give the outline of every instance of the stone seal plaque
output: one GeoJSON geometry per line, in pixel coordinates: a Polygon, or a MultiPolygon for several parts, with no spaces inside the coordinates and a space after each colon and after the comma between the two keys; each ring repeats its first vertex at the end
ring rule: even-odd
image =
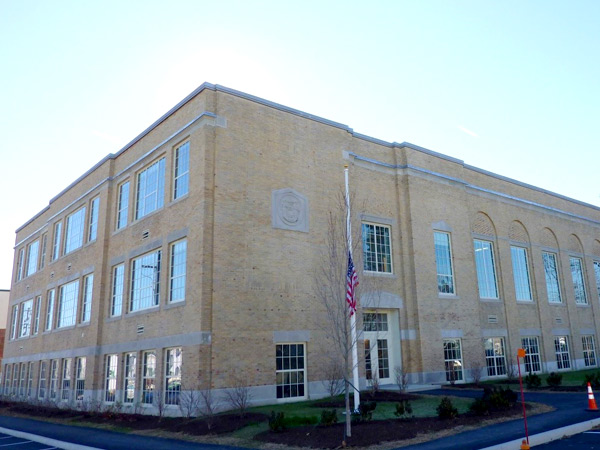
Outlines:
{"type": "Polygon", "coordinates": [[[289,188],[272,191],[272,224],[273,228],[285,229],[294,231],[309,232],[308,217],[308,199],[303,195],[289,188]]]}

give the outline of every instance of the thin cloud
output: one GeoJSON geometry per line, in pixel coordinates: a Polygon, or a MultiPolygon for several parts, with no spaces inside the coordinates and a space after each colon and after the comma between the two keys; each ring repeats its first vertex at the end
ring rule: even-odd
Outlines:
{"type": "Polygon", "coordinates": [[[474,132],[468,129],[461,126],[458,126],[458,129],[465,133],[470,135],[474,137],[478,137],[478,135],[474,132]]]}

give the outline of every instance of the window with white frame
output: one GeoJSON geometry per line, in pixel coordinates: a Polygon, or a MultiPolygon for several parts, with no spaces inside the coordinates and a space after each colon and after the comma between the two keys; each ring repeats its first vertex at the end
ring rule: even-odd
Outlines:
{"type": "Polygon", "coordinates": [[[90,322],[91,316],[93,285],[94,276],[95,275],[91,274],[84,277],[83,291],[82,296],[81,322],[84,323],[90,322]]]}
{"type": "Polygon", "coordinates": [[[84,207],[66,217],[66,222],[64,252],[65,255],[79,248],[83,245],[84,231],[85,224],[86,208],[84,207]]]}
{"type": "Polygon", "coordinates": [[[524,359],[525,365],[525,369],[526,373],[536,373],[541,372],[541,360],[539,346],[539,341],[538,337],[532,336],[534,337],[524,337],[521,339],[522,343],[522,348],[527,352],[524,359]]]}
{"type": "Polygon", "coordinates": [[[10,395],[11,384],[12,376],[12,367],[9,363],[4,366],[5,375],[4,380],[4,392],[3,390],[4,395],[10,395]]]}
{"type": "Polygon", "coordinates": [[[38,268],[39,246],[39,240],[36,240],[27,247],[27,261],[26,276],[29,276],[37,272],[38,268]]]}
{"type": "Polygon", "coordinates": [[[13,367],[13,383],[12,392],[14,395],[18,395],[19,372],[19,365],[17,362],[13,367]]]}
{"type": "Polygon", "coordinates": [[[88,233],[88,243],[97,239],[98,224],[99,208],[99,203],[100,199],[101,198],[97,197],[91,201],[90,206],[90,215],[88,233]]]}
{"type": "Polygon", "coordinates": [[[476,239],[474,242],[474,246],[476,269],[478,282],[478,286],[480,298],[489,299],[498,299],[498,291],[496,277],[493,246],[493,243],[489,241],[485,241],[476,239]]]}
{"type": "Polygon", "coordinates": [[[105,364],[105,391],[104,402],[114,402],[116,398],[117,377],[118,361],[118,354],[112,354],[110,355],[106,355],[105,364]]]}
{"type": "Polygon", "coordinates": [[[549,303],[560,303],[562,302],[557,261],[556,253],[546,252],[542,252],[546,284],[548,299],[549,303]]]}
{"type": "Polygon", "coordinates": [[[390,227],[386,226],[367,223],[362,223],[362,239],[364,258],[364,270],[372,272],[392,273],[391,243],[390,236],[390,227]]]}
{"type": "Polygon", "coordinates": [[[507,374],[506,364],[506,360],[504,342],[504,338],[500,337],[495,338],[488,338],[484,340],[484,345],[486,360],[487,375],[490,377],[503,376],[507,374]]]}
{"type": "Polygon", "coordinates": [[[11,325],[10,334],[10,338],[11,340],[16,339],[17,334],[18,314],[19,310],[18,309],[18,305],[14,305],[12,308],[11,325]]]}
{"type": "Polygon", "coordinates": [[[441,294],[455,294],[454,279],[453,275],[452,258],[450,235],[444,232],[436,231],[434,233],[435,259],[436,257],[437,278],[438,292],[441,294]]]}
{"type": "Polygon", "coordinates": [[[570,264],[573,283],[575,296],[575,300],[576,304],[584,305],[588,303],[587,299],[585,286],[583,272],[583,267],[581,258],[571,257],[570,260],[570,264]]]}
{"type": "Polygon", "coordinates": [[[137,366],[137,353],[133,352],[125,354],[124,382],[124,388],[123,403],[131,404],[135,402],[136,388],[137,366]]]}
{"type": "Polygon", "coordinates": [[[47,386],[46,387],[47,379],[47,361],[40,361],[40,367],[38,385],[38,399],[45,399],[47,386]]]}
{"type": "Polygon", "coordinates": [[[571,369],[570,354],[569,347],[568,336],[555,336],[554,339],[555,354],[557,363],[557,368],[560,370],[567,369],[571,369]]]}
{"type": "Polygon", "coordinates": [[[276,397],[279,399],[305,397],[305,348],[303,343],[295,343],[291,344],[276,344],[276,397]]]}
{"type": "Polygon", "coordinates": [[[21,397],[25,397],[26,395],[26,389],[27,371],[28,363],[21,363],[20,365],[20,369],[19,390],[19,396],[21,397]]]}
{"type": "Polygon", "coordinates": [[[33,362],[29,362],[28,366],[28,370],[27,391],[27,397],[32,398],[33,396],[33,375],[34,377],[33,368],[33,362]]]}
{"type": "Polygon", "coordinates": [[[129,193],[129,187],[130,185],[129,180],[119,185],[118,194],[118,204],[117,217],[116,230],[120,229],[126,226],[128,222],[128,215],[129,193]]]}
{"type": "Polygon", "coordinates": [[[160,278],[161,256],[161,251],[157,250],[137,258],[132,261],[131,278],[131,290],[129,311],[131,312],[150,308],[159,305],[160,297],[160,278]]]}
{"type": "Polygon", "coordinates": [[[111,317],[120,316],[122,312],[123,297],[124,283],[124,266],[125,265],[121,264],[114,267],[113,270],[111,309],[110,313],[111,317]]]}
{"type": "Polygon", "coordinates": [[[30,335],[31,330],[31,326],[33,311],[33,299],[21,303],[20,328],[19,337],[25,337],[30,335]]]}
{"type": "Polygon", "coordinates": [[[84,400],[85,388],[86,366],[86,357],[78,357],[75,361],[75,400],[80,401],[84,400]]]}
{"type": "Polygon", "coordinates": [[[16,281],[21,281],[24,277],[24,260],[25,252],[24,248],[21,248],[18,252],[17,262],[16,267],[17,267],[16,274],[16,281]]]}
{"type": "Polygon", "coordinates": [[[528,260],[527,249],[522,247],[511,246],[511,251],[513,274],[515,289],[516,301],[529,301],[533,300],[531,288],[528,260]]]}
{"type": "Polygon", "coordinates": [[[58,365],[59,361],[55,359],[56,360],[51,360],[50,371],[49,395],[50,400],[56,400],[58,395],[58,375],[59,367],[58,365]]]}
{"type": "Polygon", "coordinates": [[[174,348],[166,349],[165,358],[165,378],[164,382],[165,398],[165,405],[179,405],[179,400],[181,389],[182,350],[180,347],[174,348]]]}
{"type": "Polygon", "coordinates": [[[374,331],[388,331],[388,321],[387,319],[388,315],[384,313],[368,312],[363,312],[363,331],[369,332],[374,331]]]}
{"type": "Polygon", "coordinates": [[[146,351],[143,353],[142,364],[142,396],[141,403],[146,404],[152,404],[154,399],[155,384],[156,380],[156,355],[155,351],[146,351]]]}
{"type": "Polygon", "coordinates": [[[447,339],[443,341],[446,381],[453,383],[454,382],[463,380],[463,368],[461,339],[447,339]]]}
{"type": "Polygon", "coordinates": [[[75,325],[76,319],[77,304],[79,288],[79,280],[74,281],[64,285],[59,288],[59,302],[58,309],[57,328],[61,328],[75,325]]]}
{"type": "Polygon", "coordinates": [[[177,199],[187,194],[189,187],[189,151],[190,145],[189,141],[176,148],[175,153],[175,161],[173,198],[177,199]]]}
{"type": "Polygon", "coordinates": [[[54,321],[54,316],[55,294],[55,290],[53,289],[49,291],[48,290],[47,295],[46,315],[45,326],[45,331],[49,331],[52,330],[54,321]]]}
{"type": "Polygon", "coordinates": [[[594,270],[596,282],[597,292],[600,298],[600,261],[594,261],[594,270]]]}
{"type": "Polygon", "coordinates": [[[60,396],[61,401],[69,401],[71,392],[71,368],[72,358],[64,358],[62,368],[61,391],[61,398],[60,396]]]}
{"type": "Polygon", "coordinates": [[[187,242],[186,240],[182,240],[171,245],[170,276],[169,302],[176,302],[185,300],[186,272],[186,264],[187,242]]]}
{"type": "Polygon", "coordinates": [[[46,254],[47,248],[47,238],[48,236],[46,232],[42,237],[41,242],[41,250],[40,261],[39,265],[40,269],[43,269],[45,265],[46,254]]]}
{"type": "Polygon", "coordinates": [[[140,172],[137,176],[137,185],[136,200],[135,219],[137,220],[142,218],[148,214],[162,207],[164,202],[164,186],[165,164],[165,158],[163,157],[140,172]]]}
{"type": "Polygon", "coordinates": [[[33,335],[37,335],[39,331],[40,318],[41,310],[41,301],[42,297],[41,296],[37,296],[35,300],[34,309],[33,325],[32,332],[33,335]]]}
{"type": "Polygon", "coordinates": [[[61,242],[62,230],[62,222],[58,222],[54,224],[53,238],[52,255],[52,261],[58,259],[60,255],[61,242]]]}
{"type": "Polygon", "coordinates": [[[593,335],[583,335],[582,338],[582,344],[584,360],[585,367],[592,367],[597,365],[596,359],[595,348],[595,340],[593,335]]]}

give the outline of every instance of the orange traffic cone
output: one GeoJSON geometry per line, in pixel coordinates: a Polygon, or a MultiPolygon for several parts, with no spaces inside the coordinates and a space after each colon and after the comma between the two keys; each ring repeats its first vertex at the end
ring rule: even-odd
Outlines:
{"type": "Polygon", "coordinates": [[[598,411],[598,409],[592,390],[590,383],[588,381],[587,385],[588,395],[588,406],[587,410],[590,411],[598,411]]]}

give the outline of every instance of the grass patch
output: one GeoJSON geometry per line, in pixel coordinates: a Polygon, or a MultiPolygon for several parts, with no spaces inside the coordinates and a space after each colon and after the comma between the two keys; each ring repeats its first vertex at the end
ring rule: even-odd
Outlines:
{"type": "MultiPolygon", "coordinates": [[[[583,386],[586,375],[590,375],[600,371],[597,367],[593,369],[589,369],[573,371],[557,371],[556,373],[562,375],[562,381],[561,386],[574,386],[578,387],[583,386]]],[[[519,386],[518,378],[511,380],[504,379],[490,380],[486,380],[480,384],[508,387],[514,389],[519,386]]],[[[547,378],[549,374],[545,373],[546,374],[538,374],[542,380],[542,387],[548,387],[547,378]]],[[[526,373],[522,373],[523,381],[525,386],[525,379],[526,373]]]]}

